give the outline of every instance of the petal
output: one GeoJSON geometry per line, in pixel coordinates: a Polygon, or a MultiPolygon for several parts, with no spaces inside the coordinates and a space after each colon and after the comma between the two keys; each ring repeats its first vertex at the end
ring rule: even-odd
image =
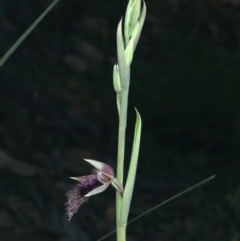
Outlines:
{"type": "Polygon", "coordinates": [[[110,184],[110,182],[105,184],[104,184],[94,189],[85,195],[85,197],[89,197],[89,196],[97,194],[102,192],[105,191],[110,184]]]}
{"type": "Polygon", "coordinates": [[[113,177],[114,176],[114,172],[112,167],[104,163],[97,161],[89,159],[83,159],[88,162],[97,169],[103,173],[109,176],[109,177],[113,177]]]}
{"type": "Polygon", "coordinates": [[[124,189],[120,181],[115,177],[113,178],[112,179],[111,184],[122,196],[123,194],[124,189]]]}
{"type": "Polygon", "coordinates": [[[79,181],[79,177],[68,177],[71,179],[79,181]]]}
{"type": "Polygon", "coordinates": [[[87,182],[85,181],[96,179],[96,175],[94,174],[90,175],[76,177],[68,177],[71,179],[76,180],[82,183],[87,182]]]}

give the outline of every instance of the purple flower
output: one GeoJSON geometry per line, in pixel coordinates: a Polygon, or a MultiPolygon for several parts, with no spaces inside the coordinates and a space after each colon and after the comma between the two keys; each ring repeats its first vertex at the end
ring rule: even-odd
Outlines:
{"type": "Polygon", "coordinates": [[[83,159],[88,162],[95,167],[92,175],[77,177],[70,177],[70,178],[78,181],[78,183],[72,186],[71,185],[72,189],[65,194],[68,198],[67,202],[65,203],[66,207],[66,214],[68,215],[68,219],[71,220],[72,216],[76,213],[82,204],[88,201],[88,198],[92,195],[94,195],[104,191],[111,183],[116,189],[116,190],[123,194],[123,186],[115,176],[114,178],[114,172],[111,166],[104,163],[88,159],[83,159]]]}

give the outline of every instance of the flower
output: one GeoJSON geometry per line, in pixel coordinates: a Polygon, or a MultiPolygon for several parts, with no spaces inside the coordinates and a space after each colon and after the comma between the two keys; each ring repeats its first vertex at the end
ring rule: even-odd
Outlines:
{"type": "Polygon", "coordinates": [[[118,191],[123,195],[123,187],[119,180],[114,176],[114,172],[111,166],[101,162],[93,160],[87,159],[83,159],[88,162],[95,167],[92,175],[76,177],[70,177],[70,178],[78,181],[78,183],[72,186],[71,190],[67,192],[66,196],[68,197],[66,204],[65,202],[66,208],[66,214],[68,215],[68,219],[71,220],[72,216],[77,212],[81,205],[88,201],[88,198],[93,195],[103,192],[111,184],[118,191]]]}

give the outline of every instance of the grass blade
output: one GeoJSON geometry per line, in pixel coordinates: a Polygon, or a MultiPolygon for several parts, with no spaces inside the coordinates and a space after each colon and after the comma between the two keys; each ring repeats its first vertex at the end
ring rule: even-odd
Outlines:
{"type": "Polygon", "coordinates": [[[32,24],[20,37],[12,46],[5,54],[0,60],[0,67],[2,67],[2,66],[12,54],[26,38],[33,30],[38,24],[47,14],[56,4],[59,0],[54,0],[44,11],[32,24]]]}

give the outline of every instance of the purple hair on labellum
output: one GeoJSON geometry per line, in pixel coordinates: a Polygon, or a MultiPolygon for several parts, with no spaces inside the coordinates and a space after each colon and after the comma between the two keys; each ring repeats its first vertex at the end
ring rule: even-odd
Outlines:
{"type": "Polygon", "coordinates": [[[79,183],[75,184],[77,185],[71,185],[72,189],[66,193],[66,195],[68,198],[67,202],[65,203],[66,207],[66,214],[68,215],[68,219],[71,220],[72,216],[77,212],[81,205],[88,201],[88,198],[90,197],[85,197],[86,193],[87,194],[94,189],[102,185],[104,185],[100,182],[99,182],[96,175],[89,175],[87,176],[83,176],[78,178],[79,183]]]}

